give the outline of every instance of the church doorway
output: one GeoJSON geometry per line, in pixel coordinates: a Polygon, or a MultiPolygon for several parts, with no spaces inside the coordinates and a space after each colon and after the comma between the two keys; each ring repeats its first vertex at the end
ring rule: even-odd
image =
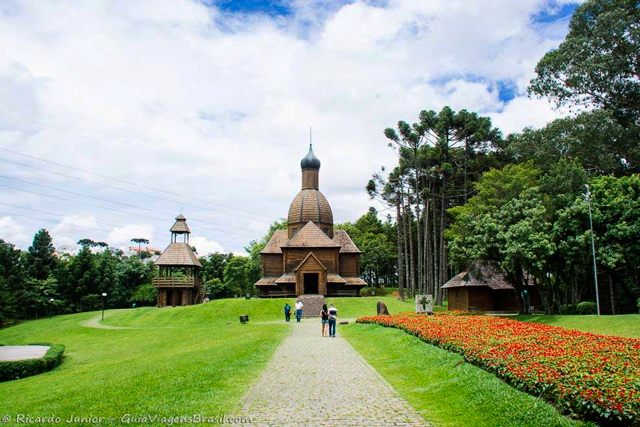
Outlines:
{"type": "Polygon", "coordinates": [[[319,294],[319,273],[304,273],[303,276],[304,285],[303,294],[319,294]]]}

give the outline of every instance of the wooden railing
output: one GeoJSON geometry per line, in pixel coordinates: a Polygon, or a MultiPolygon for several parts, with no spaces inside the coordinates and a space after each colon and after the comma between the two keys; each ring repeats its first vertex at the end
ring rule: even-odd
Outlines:
{"type": "Polygon", "coordinates": [[[172,287],[179,288],[198,287],[202,287],[204,282],[202,278],[188,277],[177,278],[171,277],[156,277],[152,279],[152,286],[157,287],[172,287]]]}

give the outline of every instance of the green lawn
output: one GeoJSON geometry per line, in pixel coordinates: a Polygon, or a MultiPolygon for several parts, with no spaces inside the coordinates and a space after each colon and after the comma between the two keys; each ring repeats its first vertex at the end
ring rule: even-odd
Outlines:
{"type": "Polygon", "coordinates": [[[570,426],[578,423],[558,413],[552,406],[541,400],[519,391],[479,368],[464,362],[462,356],[429,345],[401,330],[374,325],[354,324],[341,327],[339,331],[364,358],[417,410],[428,420],[436,425],[481,426],[570,426]]]}
{"type": "MultiPolygon", "coordinates": [[[[281,312],[286,300],[292,305],[295,299],[226,299],[189,307],[159,309],[150,307],[107,311],[104,325],[124,329],[98,329],[85,326],[87,322],[99,316],[99,312],[75,314],[27,322],[0,330],[0,344],[11,345],[45,342],[59,343],[66,346],[65,359],[60,367],[48,373],[0,384],[0,414],[27,414],[38,416],[55,414],[64,418],[72,414],[100,416],[117,421],[124,413],[174,415],[199,413],[205,415],[230,413],[251,383],[259,374],[289,330],[281,312]],[[238,319],[240,314],[248,314],[251,321],[243,326],[238,319]]],[[[401,302],[389,296],[365,298],[338,298],[330,300],[339,308],[341,318],[376,314],[376,302],[383,300],[392,312],[413,310],[412,302],[401,302]]]]}
{"type": "Polygon", "coordinates": [[[605,315],[601,316],[591,315],[520,315],[515,317],[515,319],[527,322],[531,322],[540,323],[588,332],[632,338],[640,338],[640,315],[605,315]]]}
{"type": "Polygon", "coordinates": [[[0,343],[8,345],[36,342],[50,342],[64,344],[66,348],[64,362],[60,367],[48,373],[0,384],[0,413],[4,415],[29,414],[35,416],[48,416],[55,414],[63,419],[72,414],[101,416],[117,422],[123,414],[158,414],[168,416],[199,414],[207,415],[230,414],[238,401],[269,360],[275,349],[289,331],[286,325],[239,324],[237,320],[228,326],[225,319],[232,317],[233,306],[223,309],[212,303],[194,308],[176,309],[149,309],[125,310],[111,313],[125,327],[129,319],[138,329],[125,329],[113,330],[89,328],[81,325],[99,312],[63,316],[27,322],[0,331],[0,343]],[[213,315],[217,308],[227,315],[223,318],[213,315]],[[190,314],[191,322],[186,322],[183,314],[190,314]],[[175,328],[156,328],[171,323],[175,328]]]}
{"type": "MultiPolygon", "coordinates": [[[[194,306],[169,308],[161,310],[151,307],[132,310],[124,310],[105,319],[105,324],[116,326],[130,326],[135,327],[152,325],[157,326],[188,326],[207,325],[212,322],[226,321],[237,322],[239,314],[248,314],[251,322],[284,320],[282,311],[286,301],[293,307],[295,302],[295,298],[279,299],[250,299],[240,298],[236,299],[214,300],[209,303],[194,306]]],[[[411,301],[399,301],[396,297],[387,296],[348,298],[328,298],[326,303],[333,303],[338,310],[340,318],[353,318],[376,315],[377,301],[383,301],[391,313],[415,311],[415,303],[411,301]]]]}

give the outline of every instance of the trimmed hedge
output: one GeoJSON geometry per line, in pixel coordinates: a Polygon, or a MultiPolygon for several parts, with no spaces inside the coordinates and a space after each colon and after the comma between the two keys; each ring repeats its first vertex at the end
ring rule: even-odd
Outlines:
{"type": "Polygon", "coordinates": [[[597,306],[595,302],[587,301],[586,301],[579,303],[577,306],[576,313],[580,315],[587,315],[596,314],[597,312],[597,306]]]}
{"type": "Polygon", "coordinates": [[[32,343],[31,345],[51,346],[42,358],[36,359],[31,359],[16,361],[6,361],[0,362],[0,382],[18,379],[38,374],[49,371],[61,364],[65,348],[64,345],[45,343],[32,343]]]}

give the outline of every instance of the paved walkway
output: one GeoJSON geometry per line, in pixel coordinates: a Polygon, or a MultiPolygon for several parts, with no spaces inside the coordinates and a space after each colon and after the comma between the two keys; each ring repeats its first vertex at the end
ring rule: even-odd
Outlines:
{"type": "Polygon", "coordinates": [[[422,426],[429,425],[420,416],[351,346],[348,342],[339,336],[335,338],[324,338],[320,336],[320,325],[318,320],[308,320],[292,325],[293,331],[280,346],[258,380],[243,398],[243,404],[237,415],[250,418],[254,425],[267,426],[422,426]]]}
{"type": "Polygon", "coordinates": [[[43,357],[49,349],[49,346],[43,346],[34,345],[30,346],[0,346],[0,361],[14,361],[30,359],[38,359],[43,357]]]}

